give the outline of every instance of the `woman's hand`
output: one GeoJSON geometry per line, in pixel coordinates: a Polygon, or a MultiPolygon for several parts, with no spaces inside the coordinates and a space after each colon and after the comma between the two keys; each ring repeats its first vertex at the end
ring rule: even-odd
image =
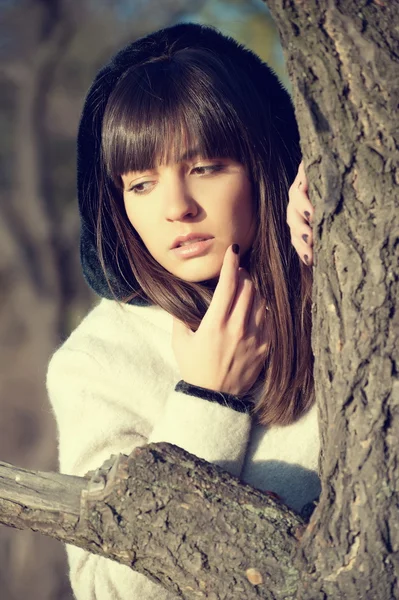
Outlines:
{"type": "Polygon", "coordinates": [[[211,303],[196,332],[192,331],[178,320],[174,318],[172,345],[180,370],[181,377],[185,382],[212,390],[238,395],[248,392],[256,381],[264,363],[266,351],[268,347],[266,336],[266,307],[265,302],[256,291],[247,271],[239,266],[239,254],[235,254],[231,245],[226,251],[219,279],[211,303]]]}
{"type": "Polygon", "coordinates": [[[311,228],[314,211],[314,209],[307,195],[308,185],[303,163],[301,162],[295,179],[289,190],[289,201],[287,209],[287,222],[291,231],[291,241],[299,256],[304,263],[309,266],[313,264],[313,237],[311,228]]]}

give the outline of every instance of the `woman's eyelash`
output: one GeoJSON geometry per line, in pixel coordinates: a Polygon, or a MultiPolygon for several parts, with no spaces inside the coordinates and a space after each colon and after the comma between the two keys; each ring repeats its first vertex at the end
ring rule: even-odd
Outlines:
{"type": "MultiPolygon", "coordinates": [[[[206,165],[194,167],[191,169],[191,173],[204,174],[210,174],[222,171],[226,165],[220,164],[215,165],[206,165]],[[197,173],[199,171],[205,171],[205,173],[197,173]]],[[[146,182],[142,182],[138,184],[132,186],[126,191],[132,192],[138,195],[142,195],[148,193],[149,189],[145,188],[143,189],[139,189],[140,187],[148,185],[154,183],[151,181],[146,182]]]]}
{"type": "Polygon", "coordinates": [[[142,182],[140,183],[132,186],[126,191],[131,192],[132,192],[139,195],[147,193],[149,190],[145,188],[140,190],[137,188],[139,188],[148,184],[153,183],[151,182],[142,182]]]}
{"type": "Polygon", "coordinates": [[[224,167],[225,166],[221,164],[218,164],[214,165],[207,165],[194,167],[191,172],[199,170],[204,170],[209,173],[212,173],[221,171],[224,167]]]}

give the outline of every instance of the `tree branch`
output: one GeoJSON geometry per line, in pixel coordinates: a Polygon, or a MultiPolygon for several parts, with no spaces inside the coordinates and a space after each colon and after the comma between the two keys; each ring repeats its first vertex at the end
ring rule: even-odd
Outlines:
{"type": "Polygon", "coordinates": [[[31,529],[120,562],[145,575],[177,595],[188,600],[203,598],[238,600],[256,598],[287,600],[295,597],[299,574],[292,561],[305,525],[303,519],[269,495],[244,484],[218,467],[200,459],[173,445],[162,443],[136,448],[130,456],[120,455],[109,460],[99,469],[83,478],[47,473],[35,473],[0,463],[0,522],[13,527],[31,529]]]}

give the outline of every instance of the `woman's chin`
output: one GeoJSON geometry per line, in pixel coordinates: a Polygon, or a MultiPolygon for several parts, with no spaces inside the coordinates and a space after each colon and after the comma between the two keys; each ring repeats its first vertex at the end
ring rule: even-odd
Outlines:
{"type": "Polygon", "coordinates": [[[173,271],[174,274],[181,279],[188,282],[195,283],[203,282],[209,284],[209,288],[216,284],[218,280],[221,268],[221,265],[214,265],[204,264],[206,261],[198,261],[195,265],[193,260],[190,264],[185,264],[180,268],[173,271]]]}

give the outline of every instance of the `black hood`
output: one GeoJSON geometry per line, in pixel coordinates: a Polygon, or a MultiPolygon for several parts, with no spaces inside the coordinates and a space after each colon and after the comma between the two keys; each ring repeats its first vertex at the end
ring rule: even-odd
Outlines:
{"type": "MultiPolygon", "coordinates": [[[[222,55],[228,55],[229,59],[264,86],[264,91],[276,120],[283,139],[286,135],[286,128],[296,127],[291,100],[288,94],[271,69],[252,52],[230,38],[223,35],[213,28],[191,23],[176,25],[153,33],[130,44],[116,54],[107,65],[99,71],[89,91],[83,109],[78,136],[78,194],[81,223],[81,259],[84,277],[93,290],[102,297],[113,298],[99,260],[96,241],[96,222],[92,215],[96,213],[99,198],[101,133],[103,117],[107,101],[115,85],[128,68],[142,62],[155,55],[164,55],[172,45],[174,50],[197,46],[222,55]]],[[[133,289],[127,287],[114,262],[114,249],[105,247],[103,256],[107,271],[107,276],[119,300],[127,296],[133,289]]],[[[134,299],[132,303],[140,305],[147,305],[152,303],[142,291],[142,296],[134,299]]],[[[113,228],[112,223],[107,223],[107,228],[113,228]]],[[[136,281],[136,289],[140,289],[136,281]]]]}

